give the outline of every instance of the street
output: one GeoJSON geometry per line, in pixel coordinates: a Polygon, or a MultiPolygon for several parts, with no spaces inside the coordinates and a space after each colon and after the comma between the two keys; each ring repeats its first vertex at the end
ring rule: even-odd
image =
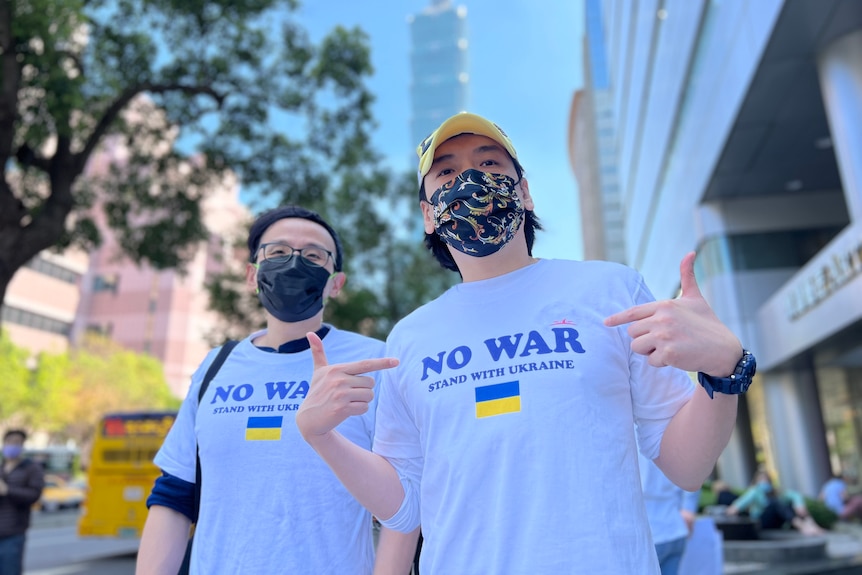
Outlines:
{"type": "Polygon", "coordinates": [[[64,510],[52,513],[34,512],[31,528],[28,532],[25,556],[25,575],[133,575],[135,567],[135,556],[138,545],[138,539],[124,540],[109,540],[93,538],[78,538],[76,531],[78,510],[64,510]]]}

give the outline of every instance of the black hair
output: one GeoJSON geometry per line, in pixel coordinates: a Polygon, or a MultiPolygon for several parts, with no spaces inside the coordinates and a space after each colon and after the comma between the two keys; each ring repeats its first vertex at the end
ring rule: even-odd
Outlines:
{"type": "Polygon", "coordinates": [[[256,218],[250,229],[248,238],[249,260],[253,264],[260,244],[261,237],[272,224],[283,219],[294,218],[306,219],[320,225],[325,228],[334,241],[336,252],[334,256],[334,271],[342,271],[343,257],[343,249],[339,236],[335,231],[320,215],[313,211],[296,205],[286,205],[265,212],[256,218]]]}
{"type": "MultiPolygon", "coordinates": [[[[425,233],[424,243],[427,248],[443,268],[461,273],[451,255],[449,248],[436,232],[430,233],[425,233]]],[[[528,255],[532,256],[532,248],[534,243],[536,231],[543,229],[538,217],[531,211],[526,209],[524,221],[522,225],[524,229],[528,255]]],[[[520,163],[509,155],[510,159],[512,159],[519,181],[523,178],[524,170],[520,163]]],[[[420,202],[427,202],[423,177],[422,181],[419,188],[419,194],[420,202]]]]}
{"type": "Polygon", "coordinates": [[[10,429],[5,432],[3,439],[4,443],[10,436],[17,435],[21,437],[24,442],[27,438],[27,433],[21,429],[10,429]]]}

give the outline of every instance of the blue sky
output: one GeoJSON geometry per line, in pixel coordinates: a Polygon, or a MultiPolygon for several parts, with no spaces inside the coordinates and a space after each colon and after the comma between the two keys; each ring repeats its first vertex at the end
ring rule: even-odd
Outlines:
{"type": "MultiPolygon", "coordinates": [[[[576,183],[568,160],[566,142],[568,117],[572,94],[583,85],[582,47],[584,10],[582,0],[461,0],[453,3],[467,7],[468,53],[470,81],[470,111],[485,116],[499,124],[511,136],[528,177],[538,214],[546,229],[537,237],[533,255],[550,258],[582,258],[582,245],[576,183]]],[[[369,85],[376,96],[375,115],[379,124],[374,143],[394,169],[415,168],[414,142],[410,141],[410,114],[409,91],[410,76],[408,15],[417,13],[430,4],[429,0],[305,0],[299,17],[316,40],[336,25],[361,27],[370,36],[375,74],[369,85]]]]}

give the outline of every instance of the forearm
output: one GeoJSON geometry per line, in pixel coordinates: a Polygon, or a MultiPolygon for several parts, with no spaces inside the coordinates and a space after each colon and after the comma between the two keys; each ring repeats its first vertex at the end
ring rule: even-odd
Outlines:
{"type": "Polygon", "coordinates": [[[375,516],[382,520],[390,519],[399,509],[404,499],[405,494],[396,470],[386,459],[351,442],[334,430],[325,434],[306,437],[308,442],[330,467],[341,482],[356,499],[375,516]]]}
{"type": "Polygon", "coordinates": [[[728,506],[727,513],[730,514],[735,514],[749,510],[748,509],[754,500],[755,492],[752,488],[749,488],[740,496],[728,506]]]}
{"type": "Polygon", "coordinates": [[[735,424],[738,400],[737,396],[718,393],[711,400],[703,388],[698,387],[690,401],[684,405],[671,420],[663,435],[659,456],[655,461],[668,478],[681,487],[690,491],[699,489],[712,470],[719,456],[728,443],[735,424]]]}
{"type": "Polygon", "coordinates": [[[6,495],[15,505],[29,506],[39,501],[43,489],[42,487],[22,486],[9,486],[6,495]]]}
{"type": "Polygon", "coordinates": [[[150,508],[143,532],[137,556],[136,575],[172,575],[176,574],[183,560],[188,541],[191,522],[185,515],[166,507],[156,505],[150,508]]]}
{"type": "Polygon", "coordinates": [[[381,527],[377,549],[374,571],[374,575],[408,575],[411,571],[419,536],[420,529],[418,528],[409,533],[403,533],[389,529],[385,527],[381,527]]]}

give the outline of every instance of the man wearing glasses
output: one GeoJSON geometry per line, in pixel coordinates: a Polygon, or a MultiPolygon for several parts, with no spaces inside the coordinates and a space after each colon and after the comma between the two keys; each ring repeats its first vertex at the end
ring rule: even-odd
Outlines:
{"type": "MultiPolygon", "coordinates": [[[[352,497],[299,434],[293,419],[308,391],[314,365],[306,336],[311,331],[327,343],[329,353],[347,362],[383,355],[382,342],[323,323],[323,310],[327,298],[338,295],[345,282],[342,245],[334,229],[315,212],[296,206],[285,206],[262,214],[251,226],[248,243],[250,257],[246,272],[246,285],[257,294],[266,312],[266,328],[251,334],[237,344],[197,402],[203,377],[219,351],[213,349],[192,377],[191,387],[173,426],[154,461],[164,471],[147,502],[150,509],[138,555],[137,574],[175,574],[182,562],[191,522],[197,520],[189,573],[238,573],[269,575],[275,573],[305,573],[343,575],[405,575],[409,572],[418,533],[404,534],[382,529],[375,562],[371,515],[352,497]],[[201,480],[200,511],[195,513],[196,447],[200,452],[201,480]]],[[[369,398],[360,415],[345,421],[338,431],[363,448],[370,449],[375,425],[376,400],[369,398]]]]}

